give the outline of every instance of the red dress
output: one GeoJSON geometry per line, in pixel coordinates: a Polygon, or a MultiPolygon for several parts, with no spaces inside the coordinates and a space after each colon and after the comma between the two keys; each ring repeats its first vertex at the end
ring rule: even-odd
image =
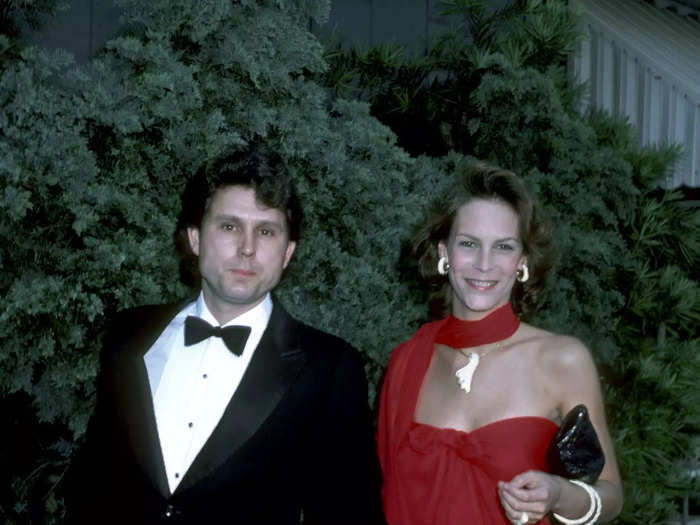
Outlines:
{"type": "MultiPolygon", "coordinates": [[[[508,481],[521,472],[533,469],[546,471],[546,449],[559,427],[551,420],[539,417],[518,417],[497,421],[468,432],[451,429],[442,429],[414,422],[413,417],[420,388],[432,356],[435,336],[443,320],[424,325],[409,341],[399,346],[392,354],[381,394],[378,436],[379,454],[384,477],[383,498],[387,520],[390,525],[454,525],[509,524],[498,498],[498,480],[508,481]]],[[[540,524],[550,523],[546,518],[540,524]]]]}

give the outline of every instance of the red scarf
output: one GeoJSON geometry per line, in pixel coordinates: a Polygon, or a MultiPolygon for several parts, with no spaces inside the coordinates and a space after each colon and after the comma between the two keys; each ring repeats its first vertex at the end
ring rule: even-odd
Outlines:
{"type": "Polygon", "coordinates": [[[442,325],[435,337],[435,343],[443,344],[452,348],[463,348],[479,346],[503,340],[513,335],[520,325],[520,321],[513,311],[511,304],[508,302],[485,317],[475,321],[462,320],[450,315],[442,325]]]}

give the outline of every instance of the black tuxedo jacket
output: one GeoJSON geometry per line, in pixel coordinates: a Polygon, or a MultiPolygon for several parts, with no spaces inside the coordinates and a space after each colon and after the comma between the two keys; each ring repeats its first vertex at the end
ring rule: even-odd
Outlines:
{"type": "Polygon", "coordinates": [[[380,492],[380,474],[367,400],[366,379],[360,355],[342,340],[293,320],[276,301],[269,323],[240,384],[216,428],[173,494],[169,493],[156,426],[149,383],[143,357],[182,305],[140,307],[120,314],[105,339],[98,382],[97,407],[89,425],[84,448],[73,463],[68,479],[67,523],[139,525],[167,522],[203,525],[224,524],[370,524],[383,522],[380,492]]]}

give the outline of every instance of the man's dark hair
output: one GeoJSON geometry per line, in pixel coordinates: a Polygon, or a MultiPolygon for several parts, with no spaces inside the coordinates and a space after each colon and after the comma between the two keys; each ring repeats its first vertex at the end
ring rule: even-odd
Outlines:
{"type": "Polygon", "coordinates": [[[180,257],[180,276],[184,283],[192,287],[197,287],[200,283],[197,256],[191,251],[186,230],[190,227],[200,228],[204,217],[217,190],[232,186],[240,186],[253,189],[258,203],[264,206],[280,210],[286,218],[287,231],[290,241],[298,241],[300,234],[302,218],[302,210],[290,172],[280,156],[266,147],[259,144],[251,144],[246,149],[238,150],[222,155],[203,164],[187,183],[182,198],[182,207],[180,212],[174,237],[175,244],[180,257]]]}

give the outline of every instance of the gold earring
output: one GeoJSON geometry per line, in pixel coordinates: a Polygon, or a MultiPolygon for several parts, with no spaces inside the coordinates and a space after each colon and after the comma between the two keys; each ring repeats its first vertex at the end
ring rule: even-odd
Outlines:
{"type": "Polygon", "coordinates": [[[529,277],[529,270],[527,264],[523,264],[523,267],[516,272],[516,280],[522,283],[528,281],[529,277]]]}
{"type": "Polygon", "coordinates": [[[448,263],[447,257],[442,256],[439,260],[437,266],[437,270],[440,275],[446,275],[448,272],[450,268],[449,261],[448,263]]]}

